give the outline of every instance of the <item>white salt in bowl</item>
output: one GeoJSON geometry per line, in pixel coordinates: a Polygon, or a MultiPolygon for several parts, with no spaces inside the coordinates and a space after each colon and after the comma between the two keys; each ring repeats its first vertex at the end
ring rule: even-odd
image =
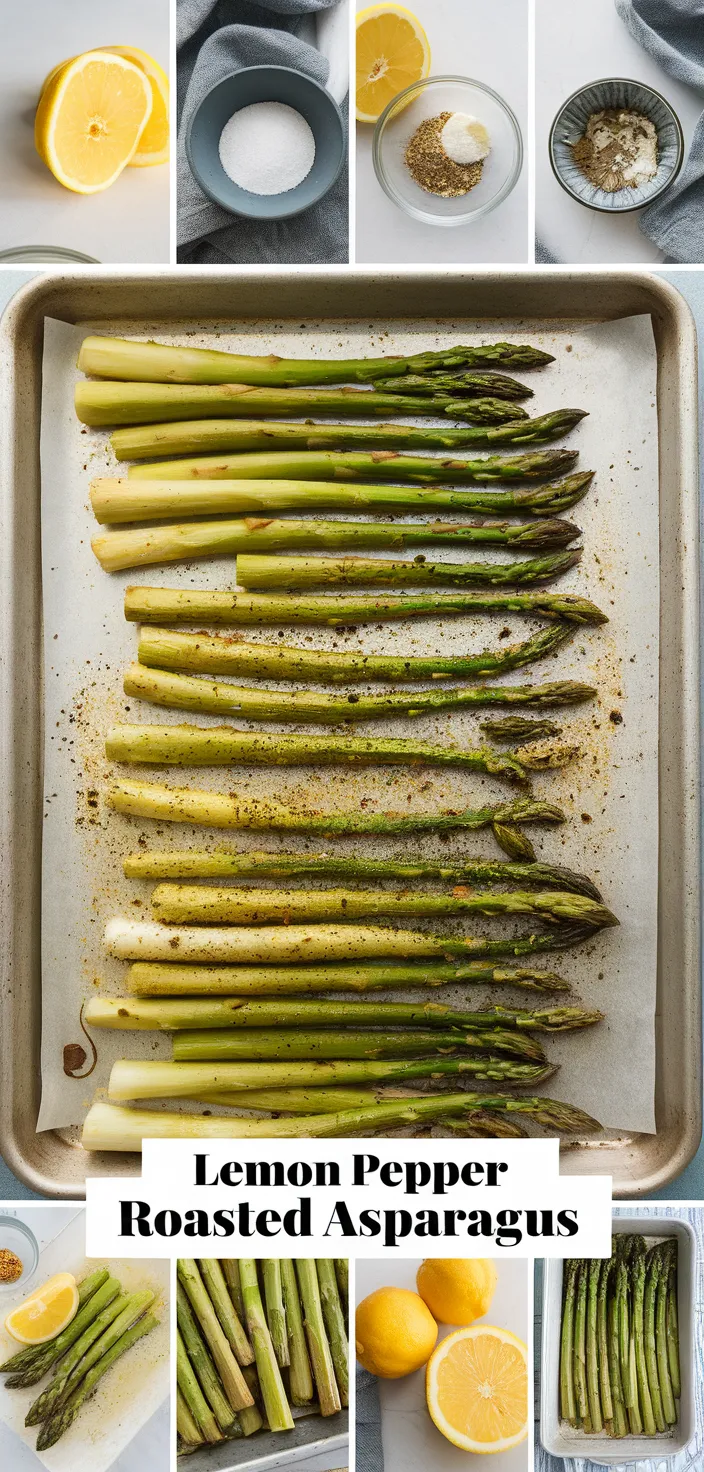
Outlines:
{"type": "Polygon", "coordinates": [[[594,210],[607,213],[623,213],[643,208],[661,195],[675,180],[682,166],[684,155],[684,141],[682,127],[672,107],[659,93],[638,81],[617,78],[595,81],[579,89],[566,100],[554,120],[549,135],[549,154],[553,171],[562,188],[580,203],[594,210]],[[583,135],[591,115],[606,108],[636,111],[652,121],[657,133],[658,167],[655,176],[644,184],[609,193],[591,183],[574,160],[573,146],[583,135]]]}

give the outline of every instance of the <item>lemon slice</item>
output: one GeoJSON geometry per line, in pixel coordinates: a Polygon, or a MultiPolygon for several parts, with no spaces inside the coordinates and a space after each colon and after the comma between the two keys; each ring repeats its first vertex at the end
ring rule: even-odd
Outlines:
{"type": "Polygon", "coordinates": [[[108,46],[102,50],[121,56],[139,68],[149,80],[152,94],[152,111],[139,140],[137,150],[130,161],[130,167],[147,167],[168,162],[170,138],[169,127],[169,80],[167,74],[157,61],[148,54],[138,48],[122,46],[108,46]]]}
{"type": "Polygon", "coordinates": [[[527,1345],[510,1331],[477,1323],[458,1330],[440,1342],[430,1358],[426,1374],[426,1393],[429,1413],[439,1431],[452,1443],[463,1450],[476,1453],[497,1453],[509,1450],[523,1441],[528,1435],[528,1376],[527,1345]]]}
{"type": "Polygon", "coordinates": [[[6,1317],[5,1328],[17,1341],[27,1345],[38,1345],[53,1339],[71,1322],[77,1311],[79,1300],[78,1290],[74,1276],[68,1273],[59,1273],[50,1279],[38,1290],[27,1298],[6,1317]]]}
{"type": "Polygon", "coordinates": [[[356,117],[361,122],[375,122],[389,102],[405,88],[427,76],[430,68],[430,49],[424,30],[414,15],[403,6],[396,4],[375,4],[360,12],[356,19],[356,117]]]}
{"type": "Polygon", "coordinates": [[[61,65],[47,78],[40,99],[35,120],[35,142],[38,153],[61,184],[77,193],[92,194],[110,186],[134,156],[152,110],[152,88],[143,71],[123,57],[103,51],[88,52],[61,65]]]}

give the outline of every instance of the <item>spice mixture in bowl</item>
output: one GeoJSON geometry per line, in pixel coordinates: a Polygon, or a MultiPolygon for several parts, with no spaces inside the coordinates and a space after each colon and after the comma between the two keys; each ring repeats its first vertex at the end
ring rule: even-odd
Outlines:
{"type": "Polygon", "coordinates": [[[564,104],[553,123],[549,141],[551,164],[559,182],[575,199],[589,207],[604,212],[625,212],[646,206],[672,184],[680,169],[684,154],[682,130],[674,111],[661,95],[638,82],[620,78],[592,83],[572,95],[564,104]]]}
{"type": "Polygon", "coordinates": [[[37,1241],[31,1229],[18,1217],[0,1213],[0,1293],[14,1290],[30,1282],[37,1268],[39,1253],[37,1241]]]}
{"type": "Polygon", "coordinates": [[[402,91],[387,107],[376,124],[373,145],[374,167],[381,186],[392,201],[411,216],[427,223],[452,226],[468,223],[496,208],[512,190],[521,172],[523,152],[520,128],[511,108],[494,91],[478,82],[457,77],[430,77],[402,91]]]}

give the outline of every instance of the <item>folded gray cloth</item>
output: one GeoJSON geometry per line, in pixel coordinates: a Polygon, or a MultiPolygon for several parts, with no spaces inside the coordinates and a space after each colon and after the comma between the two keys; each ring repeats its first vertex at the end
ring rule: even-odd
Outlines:
{"type": "Polygon", "coordinates": [[[247,263],[288,264],[346,263],[348,259],[348,187],[346,166],[333,188],[318,205],[286,221],[256,221],[234,216],[207,198],[191,174],[185,152],[185,135],[190,119],[205,94],[221,79],[242,68],[257,65],[282,65],[304,72],[324,87],[330,66],[321,53],[298,34],[310,28],[311,15],[337,5],[339,0],[232,0],[178,0],[178,76],[179,126],[177,162],[178,255],[181,262],[212,264],[247,263]]]}
{"type": "Polygon", "coordinates": [[[378,1382],[377,1378],[367,1371],[357,1367],[356,1374],[356,1414],[355,1418],[356,1452],[355,1472],[383,1472],[384,1464],[381,1430],[381,1415],[378,1382]]]}
{"type": "MultiPolygon", "coordinates": [[[[631,34],[659,65],[680,81],[704,93],[704,0],[615,0],[617,12],[631,34]]],[[[679,177],[663,196],[643,211],[639,221],[640,228],[673,262],[700,263],[704,260],[704,113],[697,124],[686,164],[679,177]]]]}

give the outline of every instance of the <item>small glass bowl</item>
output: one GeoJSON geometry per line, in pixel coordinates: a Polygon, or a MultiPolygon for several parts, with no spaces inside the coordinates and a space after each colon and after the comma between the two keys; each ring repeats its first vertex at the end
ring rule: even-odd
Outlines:
{"type": "Polygon", "coordinates": [[[483,83],[458,76],[429,77],[405,89],[389,103],[377,122],[373,139],[373,163],[379,183],[391,200],[409,215],[425,223],[442,226],[459,226],[480,218],[496,208],[512,191],[520,174],[523,160],[523,143],[519,124],[511,108],[497,93],[483,83]],[[412,135],[423,121],[446,111],[466,113],[477,117],[487,128],[492,150],[485,160],[481,180],[466,195],[445,199],[420,188],[405,165],[405,151],[412,135]]]}
{"type": "Polygon", "coordinates": [[[0,264],[40,264],[59,265],[75,263],[82,264],[100,264],[95,258],[68,248],[41,245],[10,248],[0,252],[0,264]]]}
{"type": "Polygon", "coordinates": [[[12,1251],[22,1261],[23,1267],[22,1275],[11,1282],[0,1282],[0,1294],[5,1294],[24,1289],[29,1283],[36,1271],[39,1259],[39,1251],[37,1241],[31,1229],[19,1218],[0,1213],[0,1247],[12,1251]]]}

